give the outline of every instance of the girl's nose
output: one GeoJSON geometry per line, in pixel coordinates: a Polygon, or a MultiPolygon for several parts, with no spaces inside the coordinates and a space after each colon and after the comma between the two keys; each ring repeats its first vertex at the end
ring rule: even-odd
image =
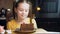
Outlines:
{"type": "Polygon", "coordinates": [[[23,11],[22,14],[25,14],[25,11],[23,11]]]}

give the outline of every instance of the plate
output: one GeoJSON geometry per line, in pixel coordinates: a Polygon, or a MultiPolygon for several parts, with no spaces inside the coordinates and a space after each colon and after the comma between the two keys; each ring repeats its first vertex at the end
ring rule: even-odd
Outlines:
{"type": "Polygon", "coordinates": [[[33,33],[37,31],[35,30],[27,30],[23,31],[25,30],[20,31],[20,29],[17,29],[13,32],[25,33],[33,33]]]}

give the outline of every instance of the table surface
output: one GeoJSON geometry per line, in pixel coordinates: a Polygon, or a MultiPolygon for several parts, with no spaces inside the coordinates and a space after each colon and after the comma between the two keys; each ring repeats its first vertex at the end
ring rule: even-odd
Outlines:
{"type": "Polygon", "coordinates": [[[60,34],[60,32],[49,32],[41,28],[40,28],[38,29],[37,29],[35,33],[32,34],[60,34]]]}
{"type": "Polygon", "coordinates": [[[47,31],[41,28],[38,28],[35,33],[41,33],[39,32],[43,33],[41,32],[47,32],[47,31]]]}
{"type": "MultiPolygon", "coordinates": [[[[44,29],[40,28],[39,28],[36,30],[37,31],[31,34],[60,34],[60,32],[49,32],[44,29]]],[[[17,34],[16,32],[12,34],[17,34]]],[[[21,33],[17,33],[19,34],[21,33]]]]}
{"type": "Polygon", "coordinates": [[[31,34],[42,33],[46,33],[47,31],[41,28],[39,28],[36,30],[37,31],[31,34]]]}
{"type": "Polygon", "coordinates": [[[49,32],[44,29],[40,28],[39,28],[36,30],[37,31],[31,34],[60,34],[60,32],[49,32]]]}
{"type": "MultiPolygon", "coordinates": [[[[37,32],[31,33],[33,34],[42,32],[41,33],[47,32],[47,31],[41,28],[39,28],[35,31],[37,32]]],[[[12,34],[17,34],[17,32],[13,32],[12,34]]],[[[19,32],[18,34],[20,34],[19,32]]]]}

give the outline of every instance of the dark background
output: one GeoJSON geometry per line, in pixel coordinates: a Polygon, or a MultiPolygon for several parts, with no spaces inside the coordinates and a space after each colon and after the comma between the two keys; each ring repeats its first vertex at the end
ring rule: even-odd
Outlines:
{"type": "MultiPolygon", "coordinates": [[[[36,19],[35,17],[38,27],[39,28],[43,28],[47,30],[48,31],[53,31],[60,32],[60,0],[35,0],[35,4],[32,6],[37,7],[38,6],[42,9],[39,11],[35,10],[34,12],[36,17],[36,19]]],[[[33,0],[33,2],[34,2],[34,1],[33,0]]]]}

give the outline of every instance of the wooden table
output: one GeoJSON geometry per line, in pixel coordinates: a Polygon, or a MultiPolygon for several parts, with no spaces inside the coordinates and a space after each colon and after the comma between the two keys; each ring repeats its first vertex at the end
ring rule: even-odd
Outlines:
{"type": "MultiPolygon", "coordinates": [[[[47,31],[41,28],[38,28],[36,31],[36,32],[33,33],[26,33],[26,34],[46,33],[47,31]]],[[[19,32],[18,34],[20,34],[19,32]]],[[[14,33],[15,34],[16,32],[14,33]]],[[[25,34],[25,33],[24,33],[25,34]]]]}
{"type": "MultiPolygon", "coordinates": [[[[39,28],[35,31],[37,32],[31,33],[23,33],[23,34],[60,34],[60,32],[49,32],[41,28],[39,28]]],[[[11,34],[22,34],[22,33],[19,33],[14,32],[11,34]]],[[[10,34],[10,33],[9,32],[9,34],[10,34]]]]}
{"type": "Polygon", "coordinates": [[[60,34],[60,32],[50,32],[52,31],[49,32],[41,28],[40,28],[36,30],[37,31],[32,34],[60,34]]]}
{"type": "MultiPolygon", "coordinates": [[[[40,28],[39,28],[35,31],[37,32],[31,33],[29,34],[60,34],[60,32],[49,32],[44,29],[40,28]]],[[[20,33],[19,32],[19,34],[20,34],[20,33]]],[[[25,34],[25,33],[24,32],[24,34],[25,34]]]]}

